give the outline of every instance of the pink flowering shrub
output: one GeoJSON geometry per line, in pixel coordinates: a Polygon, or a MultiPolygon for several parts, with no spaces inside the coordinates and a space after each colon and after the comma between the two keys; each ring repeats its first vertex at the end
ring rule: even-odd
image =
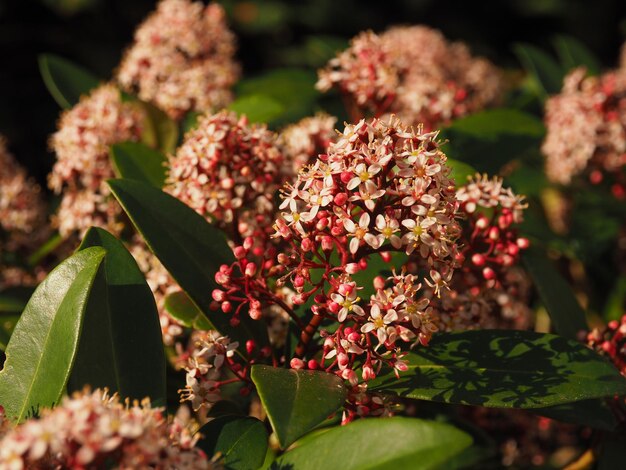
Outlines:
{"type": "MultiPolygon", "coordinates": [[[[301,69],[275,70],[241,81],[229,20],[248,45],[255,18],[272,26],[283,10],[256,2],[204,3],[185,0],[162,0],[139,27],[109,83],[55,56],[40,58],[44,80],[64,111],[49,142],[56,159],[48,179],[53,216],[47,222],[46,195],[0,144],[0,469],[95,468],[183,469],[338,468],[485,468],[543,466],[550,468],[618,468],[626,411],[626,377],[624,304],[624,179],[623,68],[589,77],[578,61],[599,72],[590,52],[570,38],[557,37],[562,64],[521,44],[514,49],[527,72],[506,72],[427,26],[394,26],[380,34],[362,31],[343,52],[332,38],[306,37],[306,44],[276,54],[276,62],[302,65],[301,69]],[[315,83],[314,66],[327,62],[315,83]],[[558,231],[553,215],[564,214],[558,231]]],[[[277,45],[291,38],[278,27],[271,36],[277,45]]]]}

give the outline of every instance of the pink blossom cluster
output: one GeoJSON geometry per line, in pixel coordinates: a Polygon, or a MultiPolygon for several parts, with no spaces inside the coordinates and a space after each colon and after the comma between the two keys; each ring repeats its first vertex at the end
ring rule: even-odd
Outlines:
{"type": "Polygon", "coordinates": [[[62,200],[56,218],[56,223],[62,236],[67,237],[73,234],[81,234],[91,226],[99,226],[117,234],[121,229],[120,215],[122,210],[109,195],[109,190],[104,181],[115,176],[109,161],[109,147],[113,144],[130,140],[139,140],[144,116],[134,104],[122,102],[120,93],[114,85],[106,84],[94,90],[87,96],[82,97],[79,103],[62,115],[58,125],[58,131],[51,137],[50,145],[58,158],[49,177],[49,186],[56,194],[62,194],[62,200]]]}
{"type": "Polygon", "coordinates": [[[140,99],[151,102],[168,113],[172,118],[179,119],[188,111],[208,112],[217,110],[227,105],[232,99],[230,88],[239,77],[239,65],[234,61],[235,37],[226,25],[224,8],[215,3],[205,6],[200,2],[192,2],[188,0],[162,0],[153,14],[148,17],[135,33],[135,41],[127,51],[117,73],[117,81],[129,92],[137,93],[140,99]]]}
{"type": "Polygon", "coordinates": [[[39,273],[30,273],[23,268],[5,263],[5,254],[17,254],[26,256],[49,236],[50,232],[46,219],[46,207],[41,194],[41,188],[29,178],[26,172],[8,151],[6,140],[0,134],[0,290],[10,287],[25,285],[35,285],[43,274],[43,270],[39,273]]]}
{"type": "Polygon", "coordinates": [[[305,118],[294,124],[288,126],[280,131],[279,138],[279,143],[287,160],[293,165],[293,175],[297,174],[301,168],[315,160],[319,154],[325,153],[330,144],[336,140],[337,136],[335,130],[336,118],[325,113],[320,112],[313,116],[305,118]]]}
{"type": "Polygon", "coordinates": [[[583,175],[593,184],[598,184],[604,180],[610,185],[614,195],[619,198],[626,196],[626,183],[622,169],[626,164],[626,72],[622,70],[612,71],[598,77],[586,77],[586,69],[579,68],[566,75],[561,93],[550,98],[546,101],[545,118],[547,133],[542,149],[546,159],[546,173],[552,181],[567,185],[578,175],[583,175]]]}
{"type": "Polygon", "coordinates": [[[472,57],[466,45],[459,43],[448,43],[439,31],[423,26],[394,27],[379,35],[369,31],[361,33],[353,39],[349,48],[330,61],[326,68],[320,70],[317,88],[323,91],[336,87],[346,98],[349,112],[354,116],[372,115],[379,117],[388,113],[395,113],[405,122],[414,124],[423,123],[427,130],[435,128],[442,124],[493,105],[497,103],[502,93],[501,77],[495,66],[485,59],[472,57]]]}
{"type": "Polygon", "coordinates": [[[521,251],[529,246],[528,239],[519,236],[516,227],[523,219],[523,211],[527,206],[523,197],[515,195],[510,188],[505,188],[501,178],[477,174],[468,183],[457,190],[457,199],[460,203],[459,213],[464,216],[462,235],[458,241],[460,248],[458,258],[461,262],[448,289],[438,298],[433,297],[432,304],[441,319],[444,329],[493,328],[510,328],[525,329],[530,325],[531,311],[527,304],[531,283],[519,265],[521,251]]]}
{"type": "Polygon", "coordinates": [[[262,125],[249,125],[245,116],[240,118],[233,112],[223,111],[216,114],[201,117],[196,128],[187,134],[184,141],[170,161],[167,190],[173,195],[224,230],[228,238],[241,245],[242,238],[250,236],[268,238],[276,209],[274,199],[284,179],[284,157],[278,144],[276,135],[262,125]]]}
{"type": "Polygon", "coordinates": [[[199,435],[193,436],[180,420],[168,421],[162,408],[151,408],[149,400],[123,404],[117,396],[109,396],[106,391],[96,390],[92,393],[88,392],[76,393],[71,397],[65,397],[60,405],[53,409],[42,409],[40,418],[28,420],[12,429],[6,430],[0,441],[0,469],[34,469],[67,468],[79,469],[94,468],[108,468],[109,464],[121,469],[211,469],[217,467],[196,445],[199,435]]]}
{"type": "Polygon", "coordinates": [[[596,328],[589,332],[584,340],[588,346],[595,350],[600,354],[610,359],[617,369],[618,368],[622,375],[626,375],[626,314],[619,320],[610,321],[605,328],[596,328]]]}
{"type": "Polygon", "coordinates": [[[455,219],[457,206],[454,186],[449,177],[450,170],[436,140],[436,133],[427,133],[403,125],[394,117],[387,122],[376,119],[347,126],[338,141],[313,163],[302,169],[293,185],[286,185],[283,191],[282,213],[274,225],[276,237],[285,245],[281,252],[256,250],[255,239],[249,238],[233,249],[238,261],[231,266],[223,265],[215,279],[221,287],[213,292],[213,297],[227,313],[235,303],[239,305],[232,318],[235,324],[245,305],[251,318],[261,319],[265,302],[280,305],[302,329],[301,341],[291,362],[292,368],[323,368],[337,373],[354,384],[358,382],[355,370],[357,361],[362,361],[363,380],[373,379],[384,362],[404,370],[399,343],[419,342],[426,344],[437,327],[428,310],[429,300],[418,295],[423,282],[438,295],[450,281],[456,258],[459,227],[455,219]],[[374,280],[375,294],[362,300],[358,292],[364,288],[352,277],[367,267],[368,257],[381,255],[388,261],[390,250],[411,255],[429,275],[421,277],[403,272],[394,274],[386,280],[380,276],[374,280]],[[303,360],[311,338],[325,318],[340,323],[334,332],[322,330],[323,351],[320,359],[303,360]],[[286,286],[294,292],[290,301],[296,307],[312,301],[312,317],[307,326],[286,302],[276,298],[274,286],[286,286]]]}
{"type": "Polygon", "coordinates": [[[45,224],[46,214],[45,206],[42,199],[40,187],[28,177],[26,172],[9,152],[7,148],[7,143],[4,137],[0,135],[0,228],[3,232],[14,234],[12,238],[20,240],[14,240],[17,245],[21,246],[30,239],[41,226],[45,224]]]}
{"type": "MultiPolygon", "coordinates": [[[[195,411],[203,407],[208,408],[221,399],[220,387],[235,382],[250,383],[246,376],[248,371],[241,363],[235,355],[235,351],[240,345],[236,342],[231,342],[228,337],[221,336],[218,332],[212,330],[208,331],[195,331],[192,335],[187,351],[179,355],[178,359],[180,367],[186,371],[186,387],[180,391],[182,401],[190,401],[195,411]]],[[[241,388],[242,393],[249,393],[250,388],[241,388]]],[[[252,353],[252,343],[251,341],[247,352],[252,353]]]]}

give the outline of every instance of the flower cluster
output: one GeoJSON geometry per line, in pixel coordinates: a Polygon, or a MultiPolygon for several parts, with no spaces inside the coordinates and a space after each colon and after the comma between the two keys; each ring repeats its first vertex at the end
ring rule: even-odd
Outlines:
{"type": "Polygon", "coordinates": [[[589,332],[586,336],[585,340],[588,346],[595,350],[600,354],[608,357],[611,361],[619,370],[624,375],[626,375],[626,314],[618,321],[616,320],[610,321],[606,327],[602,329],[597,328],[589,332]]]}
{"type": "Polygon", "coordinates": [[[117,73],[117,80],[126,90],[136,93],[142,100],[152,102],[176,119],[191,110],[205,112],[222,108],[232,100],[230,88],[239,77],[239,66],[234,62],[235,38],[226,25],[224,10],[219,4],[211,4],[205,7],[201,2],[192,2],[188,0],[162,0],[155,11],[136,31],[134,44],[128,49],[117,73]]]}
{"type": "Polygon", "coordinates": [[[65,238],[74,233],[82,233],[91,226],[99,226],[115,233],[119,232],[121,208],[109,197],[109,190],[104,181],[114,176],[108,154],[110,145],[120,142],[139,139],[144,117],[141,111],[133,104],[122,102],[119,91],[111,83],[101,86],[82,98],[78,104],[63,114],[59,122],[58,131],[52,136],[50,145],[58,158],[49,177],[49,186],[55,193],[64,195],[55,220],[60,232],[65,238]]]}
{"type": "Polygon", "coordinates": [[[546,103],[545,122],[548,131],[541,149],[546,157],[546,173],[552,181],[563,184],[569,184],[575,176],[582,174],[588,178],[592,184],[597,184],[606,179],[612,186],[612,192],[618,197],[626,196],[626,184],[622,170],[626,163],[626,73],[622,71],[613,71],[598,77],[586,77],[586,69],[579,68],[566,75],[561,93],[550,98],[546,103]]]}
{"type": "Polygon", "coordinates": [[[167,191],[216,224],[227,233],[230,239],[240,244],[243,237],[250,236],[268,238],[276,209],[274,199],[284,179],[284,157],[277,143],[276,135],[260,125],[249,126],[245,117],[238,118],[234,112],[223,111],[216,114],[201,117],[196,128],[187,134],[184,141],[170,161],[167,191]]]}
{"type": "MultiPolygon", "coordinates": [[[[190,401],[195,411],[203,407],[209,407],[221,399],[220,387],[227,384],[240,381],[246,382],[246,371],[235,359],[235,351],[240,345],[236,342],[231,342],[229,338],[221,336],[218,332],[211,330],[207,331],[197,331],[192,334],[188,350],[179,356],[179,360],[186,373],[186,387],[181,391],[181,401],[190,401]]],[[[250,392],[246,387],[241,390],[250,392]]]]}
{"type": "Polygon", "coordinates": [[[213,292],[213,297],[227,313],[236,301],[240,307],[232,314],[235,322],[245,304],[251,318],[262,318],[264,303],[280,305],[302,330],[301,340],[291,361],[293,368],[323,368],[337,373],[354,384],[358,382],[356,363],[361,360],[363,380],[373,379],[384,362],[402,370],[406,368],[397,342],[419,342],[427,344],[436,327],[428,299],[418,296],[423,282],[438,294],[448,285],[456,262],[459,227],[455,219],[457,203],[445,156],[438,146],[435,133],[427,133],[403,125],[395,117],[386,122],[376,119],[347,126],[338,141],[313,163],[302,169],[295,183],[283,189],[282,213],[275,223],[275,235],[285,246],[278,254],[255,249],[255,241],[249,238],[233,249],[238,260],[233,266],[222,266],[215,279],[221,287],[213,292]],[[370,298],[360,298],[360,291],[368,287],[355,276],[367,267],[368,257],[380,257],[389,262],[391,250],[415,260],[428,275],[395,273],[388,279],[376,277],[370,298]],[[321,358],[304,361],[310,340],[325,318],[340,323],[334,332],[321,330],[323,345],[321,358]],[[276,297],[274,286],[287,286],[294,292],[290,302],[295,308],[313,300],[311,321],[306,326],[289,304],[276,297]]]}
{"type": "Polygon", "coordinates": [[[407,123],[423,123],[429,129],[497,103],[502,92],[501,79],[495,67],[485,59],[472,57],[467,47],[461,43],[448,43],[440,32],[423,26],[395,27],[379,35],[370,31],[362,33],[353,39],[349,48],[330,61],[327,67],[319,72],[318,88],[324,92],[332,88],[338,88],[348,101],[349,110],[354,114],[372,114],[379,117],[387,113],[395,113],[407,123]]]}
{"type": "Polygon", "coordinates": [[[12,155],[8,151],[6,141],[0,134],[0,229],[5,232],[12,233],[16,245],[23,246],[45,222],[46,214],[45,207],[40,192],[40,187],[33,181],[29,179],[24,169],[20,167],[12,155]],[[20,240],[15,240],[16,236],[20,240]]]}
{"type": "Polygon", "coordinates": [[[459,240],[461,266],[456,272],[449,288],[438,298],[433,297],[432,305],[439,314],[445,329],[492,328],[512,327],[522,329],[529,327],[531,312],[527,304],[531,284],[524,272],[518,267],[520,252],[529,246],[528,240],[518,236],[515,225],[521,222],[526,204],[523,197],[515,195],[511,189],[503,187],[502,180],[496,177],[490,179],[485,175],[477,175],[457,190],[457,198],[460,203],[459,213],[464,216],[462,236],[459,240]]]}
{"type": "Polygon", "coordinates": [[[0,135],[0,290],[13,286],[24,285],[34,285],[39,281],[38,277],[18,266],[13,266],[6,262],[5,255],[18,253],[26,255],[39,244],[43,242],[50,233],[49,228],[46,224],[46,208],[40,193],[41,189],[35,182],[28,178],[25,170],[20,167],[12,155],[8,152],[5,139],[0,135]]]}
{"type": "Polygon", "coordinates": [[[298,122],[288,126],[280,132],[279,139],[279,143],[287,160],[291,162],[293,166],[293,174],[296,175],[302,167],[314,161],[319,154],[325,153],[328,146],[336,140],[337,135],[335,131],[336,118],[324,113],[318,113],[314,116],[305,118],[298,122]]]}
{"type": "Polygon", "coordinates": [[[43,410],[39,419],[30,419],[5,433],[0,442],[0,468],[14,469],[77,468],[104,468],[114,461],[118,469],[207,469],[216,468],[201,450],[195,447],[198,436],[193,436],[179,421],[168,422],[161,408],[150,408],[149,401],[122,404],[117,396],[109,397],[106,391],[97,390],[92,393],[75,393],[71,398],[66,397],[59,406],[51,410],[43,410]]]}

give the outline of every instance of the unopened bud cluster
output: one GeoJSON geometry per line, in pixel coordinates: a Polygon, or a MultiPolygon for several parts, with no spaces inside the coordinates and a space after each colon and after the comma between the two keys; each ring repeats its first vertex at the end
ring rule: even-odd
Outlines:
{"type": "Polygon", "coordinates": [[[523,212],[527,205],[522,197],[515,195],[510,188],[505,188],[499,177],[489,178],[485,175],[477,175],[457,190],[457,198],[460,203],[459,213],[463,215],[463,230],[459,242],[460,248],[457,258],[459,265],[450,286],[438,299],[433,296],[433,306],[437,311],[446,329],[491,328],[513,327],[522,329],[528,327],[531,312],[526,304],[529,288],[529,281],[519,267],[520,253],[529,246],[529,240],[519,236],[516,227],[523,219],[523,212]]]}
{"type": "Polygon", "coordinates": [[[379,35],[370,31],[362,33],[353,39],[349,48],[330,61],[327,67],[319,72],[318,88],[323,91],[336,87],[348,100],[348,107],[354,107],[360,115],[373,115],[379,117],[388,113],[397,114],[404,122],[412,124],[423,123],[427,129],[432,129],[451,120],[496,104],[502,92],[500,75],[496,68],[485,59],[472,57],[467,47],[461,43],[448,43],[440,32],[424,26],[407,27],[394,27],[379,35]]]}
{"type": "Polygon", "coordinates": [[[60,233],[65,237],[75,234],[82,234],[91,226],[103,227],[116,234],[122,229],[120,219],[121,209],[118,204],[109,197],[110,192],[105,182],[114,175],[109,159],[109,148],[112,144],[132,140],[139,140],[144,118],[143,113],[133,104],[123,102],[117,88],[109,83],[94,90],[87,96],[83,96],[78,104],[62,115],[58,125],[58,130],[50,140],[51,149],[56,153],[57,160],[49,177],[49,186],[57,194],[63,194],[56,220],[60,233]]]}
{"type": "Polygon", "coordinates": [[[626,161],[626,68],[616,70],[597,77],[586,77],[587,70],[579,68],[566,75],[561,93],[552,97],[546,102],[545,119],[547,134],[542,149],[546,159],[546,173],[552,181],[562,184],[570,184],[573,178],[579,175],[586,177],[593,184],[607,183],[614,196],[620,199],[626,197],[626,182],[623,171],[626,161]]]}
{"type": "Polygon", "coordinates": [[[188,111],[210,112],[226,106],[232,99],[230,88],[239,77],[239,65],[234,61],[235,38],[227,26],[223,7],[216,3],[205,6],[200,2],[192,2],[188,0],[162,0],[155,11],[136,31],[134,44],[128,49],[117,73],[117,79],[124,89],[137,94],[141,100],[152,102],[176,119],[180,118],[188,111]]]}

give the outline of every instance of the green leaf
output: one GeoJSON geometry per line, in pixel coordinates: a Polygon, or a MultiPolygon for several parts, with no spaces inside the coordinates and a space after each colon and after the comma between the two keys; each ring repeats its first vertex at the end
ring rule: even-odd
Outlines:
{"type": "Polygon", "coordinates": [[[95,247],[73,255],[56,267],[38,287],[28,303],[16,326],[6,351],[6,361],[3,369],[0,373],[0,402],[9,418],[21,421],[40,408],[56,405],[64,390],[77,352],[79,338],[89,294],[100,265],[105,255],[105,250],[95,247]]]}
{"type": "Polygon", "coordinates": [[[196,128],[200,117],[202,113],[194,111],[191,111],[186,114],[181,123],[181,132],[183,135],[192,130],[196,128]]]}
{"type": "Polygon", "coordinates": [[[149,396],[154,406],[164,406],[166,399],[166,385],[165,380],[166,364],[158,313],[153,295],[134,259],[119,240],[102,228],[91,228],[86,234],[78,251],[95,246],[104,247],[107,252],[104,262],[104,270],[99,274],[90,295],[82,330],[78,352],[69,383],[70,391],[82,389],[85,384],[97,389],[107,387],[113,392],[119,393],[122,398],[141,399],[149,396]]]}
{"type": "Polygon", "coordinates": [[[83,68],[74,64],[67,60],[52,54],[41,54],[39,57],[39,68],[45,84],[51,94],[57,103],[63,108],[70,108],[78,102],[81,96],[86,94],[99,85],[100,80],[90,72],[83,68]]]}
{"type": "Polygon", "coordinates": [[[579,304],[571,288],[559,273],[543,251],[531,247],[522,253],[522,259],[525,266],[532,279],[554,325],[555,330],[559,335],[571,339],[576,340],[580,331],[588,329],[585,313],[579,304]]]}
{"type": "Polygon", "coordinates": [[[285,111],[285,107],[280,103],[269,96],[257,94],[238,98],[229,105],[229,109],[236,112],[239,115],[246,115],[250,123],[271,123],[283,115],[285,111]]]}
{"type": "Polygon", "coordinates": [[[471,177],[475,176],[477,172],[475,168],[468,164],[457,160],[452,159],[448,159],[446,165],[452,169],[450,176],[454,179],[457,187],[460,187],[465,185],[471,177]]]}
{"type": "Polygon", "coordinates": [[[241,348],[247,340],[253,338],[262,346],[268,343],[266,328],[262,322],[254,321],[243,311],[240,317],[241,321],[237,327],[232,327],[229,322],[230,316],[218,311],[212,311],[211,306],[212,301],[211,294],[212,289],[218,287],[213,277],[222,264],[231,264],[235,259],[222,232],[209,224],[203,217],[174,197],[160,190],[134,180],[110,180],[109,184],[113,193],[122,206],[137,229],[142,234],[148,245],[184,291],[208,318],[211,324],[224,335],[228,335],[234,341],[239,341],[241,348]]]}
{"type": "Polygon", "coordinates": [[[146,116],[142,133],[142,140],[147,146],[161,150],[165,155],[174,152],[178,143],[179,131],[177,123],[164,112],[152,104],[135,99],[136,105],[142,108],[146,116]]]}
{"type": "Polygon", "coordinates": [[[436,334],[428,347],[417,348],[405,357],[409,370],[401,374],[398,380],[393,372],[382,374],[369,384],[369,390],[396,394],[405,397],[441,402],[474,405],[489,407],[524,408],[540,408],[583,400],[626,394],[626,380],[613,365],[582,344],[557,336],[526,331],[498,330],[479,330],[457,333],[436,334]]]}
{"type": "Polygon", "coordinates": [[[46,257],[52,253],[65,241],[61,235],[57,231],[47,240],[30,255],[27,260],[27,264],[32,267],[38,266],[46,257]]]}
{"type": "Polygon", "coordinates": [[[472,438],[466,433],[448,424],[405,417],[394,417],[383,419],[372,418],[359,420],[345,426],[335,427],[310,439],[305,443],[279,457],[271,468],[276,469],[312,470],[323,469],[377,470],[416,469],[424,470],[450,468],[448,464],[457,455],[472,444],[472,438]]]}
{"type": "Polygon", "coordinates": [[[534,46],[527,44],[518,43],[514,45],[514,52],[518,59],[537,87],[539,93],[544,100],[549,95],[557,93],[561,90],[562,81],[564,76],[564,71],[560,65],[545,52],[534,46]]]}
{"type": "Polygon", "coordinates": [[[313,71],[304,69],[292,68],[285,68],[274,70],[259,76],[239,81],[236,86],[236,93],[238,98],[255,95],[261,95],[274,100],[284,107],[285,112],[273,124],[284,124],[312,114],[315,101],[319,97],[319,93],[315,88],[317,77],[313,71]]]}
{"type": "Polygon", "coordinates": [[[117,174],[123,178],[138,180],[159,188],[163,188],[166,178],[166,168],[167,158],[162,152],[153,149],[141,143],[133,142],[124,142],[115,144],[110,147],[110,156],[117,174]]]}
{"type": "Polygon", "coordinates": [[[545,133],[544,125],[539,119],[532,115],[517,110],[504,108],[483,111],[455,121],[441,132],[441,137],[450,141],[444,144],[443,149],[449,158],[468,164],[480,172],[495,173],[504,165],[514,159],[522,156],[527,152],[538,148],[545,133]]]}
{"type": "Polygon", "coordinates": [[[337,375],[316,371],[275,368],[263,365],[254,365],[251,370],[251,377],[257,388],[257,391],[282,448],[286,447],[321,423],[340,408],[346,399],[347,391],[342,380],[337,375]]]}
{"type": "Polygon", "coordinates": [[[213,327],[207,317],[203,313],[183,291],[172,293],[166,296],[164,304],[165,310],[176,320],[183,325],[198,330],[208,330],[213,327]]]}
{"type": "Polygon", "coordinates": [[[256,418],[231,415],[223,415],[213,419],[200,428],[198,432],[204,436],[199,440],[197,446],[210,456],[215,455],[219,452],[223,460],[223,464],[226,469],[243,470],[258,469],[263,464],[268,448],[268,435],[264,424],[256,418]]]}
{"type": "Polygon", "coordinates": [[[594,428],[609,431],[616,429],[619,423],[612,410],[607,404],[605,399],[595,399],[591,400],[586,400],[549,407],[529,410],[533,412],[546,417],[560,421],[594,428]]]}
{"type": "Polygon", "coordinates": [[[591,75],[598,75],[601,71],[601,66],[600,62],[593,52],[583,43],[577,39],[573,37],[565,35],[558,35],[553,38],[553,43],[562,65],[565,70],[570,70],[582,66],[586,67],[588,71],[591,75]]]}
{"type": "Polygon", "coordinates": [[[624,313],[623,309],[626,299],[626,276],[618,277],[610,291],[603,310],[603,317],[605,321],[620,320],[624,313]]]}

